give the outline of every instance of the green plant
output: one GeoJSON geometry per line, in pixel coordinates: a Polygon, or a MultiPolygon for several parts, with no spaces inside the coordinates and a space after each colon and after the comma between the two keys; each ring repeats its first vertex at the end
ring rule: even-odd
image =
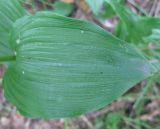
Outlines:
{"type": "Polygon", "coordinates": [[[0,0],[0,19],[4,19],[0,23],[0,35],[2,35],[0,41],[0,62],[5,65],[7,69],[3,78],[4,93],[7,99],[16,106],[20,113],[27,117],[38,118],[67,117],[76,116],[89,111],[93,111],[103,107],[119,97],[132,86],[138,82],[154,75],[159,72],[159,68],[149,62],[136,48],[112,35],[101,28],[91,23],[57,15],[52,12],[39,12],[33,15],[27,13],[20,5],[17,0],[0,0]]]}
{"type": "Polygon", "coordinates": [[[58,2],[55,2],[53,6],[54,8],[54,12],[61,15],[68,16],[71,12],[73,10],[73,6],[70,4],[65,3],[60,1],[56,1],[58,2]]]}
{"type": "Polygon", "coordinates": [[[123,114],[121,114],[118,112],[112,112],[108,114],[105,120],[105,122],[107,129],[117,129],[123,117],[123,114]]]}
{"type": "Polygon", "coordinates": [[[156,17],[150,17],[138,16],[131,11],[130,9],[119,3],[115,0],[104,0],[108,3],[109,3],[117,14],[118,17],[120,18],[123,30],[124,31],[127,31],[123,34],[128,34],[125,36],[125,40],[131,43],[138,44],[144,43],[143,37],[149,37],[147,36],[151,35],[153,29],[156,29],[160,27],[160,18],[156,17]],[[124,29],[125,27],[125,30],[124,29]]]}

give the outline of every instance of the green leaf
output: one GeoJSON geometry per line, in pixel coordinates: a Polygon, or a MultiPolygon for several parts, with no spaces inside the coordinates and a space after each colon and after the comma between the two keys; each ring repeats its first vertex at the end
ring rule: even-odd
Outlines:
{"type": "Polygon", "coordinates": [[[105,120],[106,127],[109,129],[117,129],[120,123],[121,122],[124,115],[122,113],[116,112],[112,112],[108,114],[105,120]]]}
{"type": "Polygon", "coordinates": [[[103,9],[102,8],[102,12],[101,10],[99,15],[104,19],[108,18],[109,17],[113,17],[111,16],[115,15],[115,13],[111,6],[107,3],[105,1],[103,9]]]}
{"type": "Polygon", "coordinates": [[[25,15],[23,14],[26,14],[25,10],[23,9],[17,0],[0,0],[0,20],[1,18],[0,23],[0,56],[6,55],[10,55],[14,53],[11,50],[8,39],[9,39],[9,37],[10,29],[11,29],[14,22],[19,18],[23,16],[25,15]]]}
{"type": "MultiPolygon", "coordinates": [[[[99,14],[103,19],[105,19],[111,17],[115,15],[115,11],[113,9],[111,5],[106,2],[104,2],[103,7],[99,14]]],[[[117,0],[120,4],[124,4],[125,3],[124,0],[117,0]]],[[[105,1],[106,0],[104,0],[104,1],[105,1]]]]}
{"type": "Polygon", "coordinates": [[[117,14],[118,16],[125,26],[127,28],[128,36],[126,36],[126,41],[136,44],[144,43],[144,42],[143,38],[149,36],[152,32],[152,30],[160,27],[160,18],[150,17],[143,17],[138,16],[132,12],[129,8],[126,7],[114,0],[104,0],[109,3],[117,14]]]}
{"type": "Polygon", "coordinates": [[[119,21],[116,26],[114,31],[114,35],[119,38],[125,41],[128,39],[126,39],[128,35],[127,29],[124,23],[120,21],[119,21]]]}
{"type": "Polygon", "coordinates": [[[60,1],[56,1],[53,6],[54,8],[54,12],[61,15],[68,16],[71,12],[73,10],[73,6],[70,4],[65,3],[60,1]]]}
{"type": "Polygon", "coordinates": [[[151,43],[150,47],[152,48],[149,49],[145,49],[144,52],[146,55],[152,58],[154,58],[158,60],[159,62],[158,63],[160,64],[160,29],[154,29],[153,31],[152,29],[152,34],[150,36],[143,38],[146,43],[151,43]]]}
{"type": "Polygon", "coordinates": [[[99,12],[101,7],[102,7],[104,0],[86,0],[87,3],[93,12],[94,14],[98,14],[98,12],[99,12]]]}
{"type": "Polygon", "coordinates": [[[160,47],[159,43],[160,45],[160,28],[158,29],[156,29],[152,30],[152,34],[149,36],[144,38],[144,41],[147,42],[157,43],[159,46],[160,47]]]}
{"type": "Polygon", "coordinates": [[[132,86],[138,82],[152,75],[153,70],[152,67],[145,58],[140,55],[135,49],[128,44],[118,39],[101,28],[91,23],[59,16],[49,12],[41,12],[33,16],[24,17],[16,22],[12,31],[10,41],[12,48],[17,54],[16,61],[11,63],[5,74],[3,81],[4,90],[6,98],[15,105],[22,114],[28,117],[39,118],[67,117],[76,116],[87,112],[96,110],[103,107],[119,97],[132,86]]]}

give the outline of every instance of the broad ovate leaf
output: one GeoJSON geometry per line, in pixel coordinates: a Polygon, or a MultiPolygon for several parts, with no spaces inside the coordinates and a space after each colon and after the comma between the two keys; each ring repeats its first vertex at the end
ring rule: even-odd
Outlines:
{"type": "Polygon", "coordinates": [[[0,0],[0,56],[7,55],[13,54],[12,53],[8,40],[9,38],[9,33],[11,29],[14,22],[19,18],[20,18],[26,14],[25,10],[23,9],[17,0],[0,0]]]}
{"type": "Polygon", "coordinates": [[[16,22],[12,31],[10,41],[13,50],[17,53],[16,60],[11,63],[5,74],[3,82],[5,95],[7,99],[17,107],[20,113],[28,117],[37,118],[49,118],[70,117],[79,115],[87,112],[96,110],[105,106],[115,100],[132,86],[141,80],[151,76],[153,70],[151,65],[132,47],[128,44],[118,39],[96,25],[86,22],[56,15],[50,12],[41,12],[33,16],[24,17],[16,22]]]}

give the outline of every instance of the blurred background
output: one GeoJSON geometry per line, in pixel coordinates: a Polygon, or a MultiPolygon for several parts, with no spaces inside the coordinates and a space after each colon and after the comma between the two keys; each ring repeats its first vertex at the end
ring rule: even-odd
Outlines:
{"type": "MultiPolygon", "coordinates": [[[[5,71],[4,67],[0,64],[0,129],[160,129],[160,79],[152,80],[144,80],[136,85],[117,100],[113,102],[113,103],[98,111],[85,114],[76,118],[41,120],[43,119],[27,119],[22,116],[17,112],[15,107],[6,101],[3,95],[2,77],[5,71]]],[[[106,30],[114,34],[118,23],[119,23],[119,19],[114,11],[111,6],[106,3],[101,2],[101,0],[54,0],[19,0],[24,7],[32,14],[42,10],[49,10],[62,15],[75,18],[89,21],[94,23],[100,26],[106,30]],[[92,3],[96,1],[96,5],[92,3]]],[[[121,0],[126,7],[130,8],[135,14],[143,16],[147,16],[160,17],[160,0],[121,0]]],[[[139,49],[146,50],[152,50],[152,56],[160,57],[160,52],[157,55],[157,50],[160,51],[160,49],[151,42],[147,44],[144,48],[142,45],[139,49]],[[154,54],[156,50],[156,56],[154,54]]]]}

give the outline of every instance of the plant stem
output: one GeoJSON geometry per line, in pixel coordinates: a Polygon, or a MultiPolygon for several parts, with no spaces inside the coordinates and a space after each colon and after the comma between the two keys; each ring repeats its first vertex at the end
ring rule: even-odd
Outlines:
{"type": "Polygon", "coordinates": [[[4,56],[0,56],[0,61],[12,61],[16,59],[16,56],[14,55],[6,55],[4,56]]]}
{"type": "Polygon", "coordinates": [[[68,129],[68,121],[66,117],[64,120],[64,129],[68,129]]]}
{"type": "Polygon", "coordinates": [[[0,78],[0,87],[2,84],[2,78],[0,78]]]}
{"type": "Polygon", "coordinates": [[[146,86],[145,86],[140,94],[140,95],[136,101],[133,107],[136,111],[138,108],[142,107],[143,99],[145,98],[143,98],[148,92],[152,86],[152,85],[154,82],[154,78],[150,78],[146,86]]]}

